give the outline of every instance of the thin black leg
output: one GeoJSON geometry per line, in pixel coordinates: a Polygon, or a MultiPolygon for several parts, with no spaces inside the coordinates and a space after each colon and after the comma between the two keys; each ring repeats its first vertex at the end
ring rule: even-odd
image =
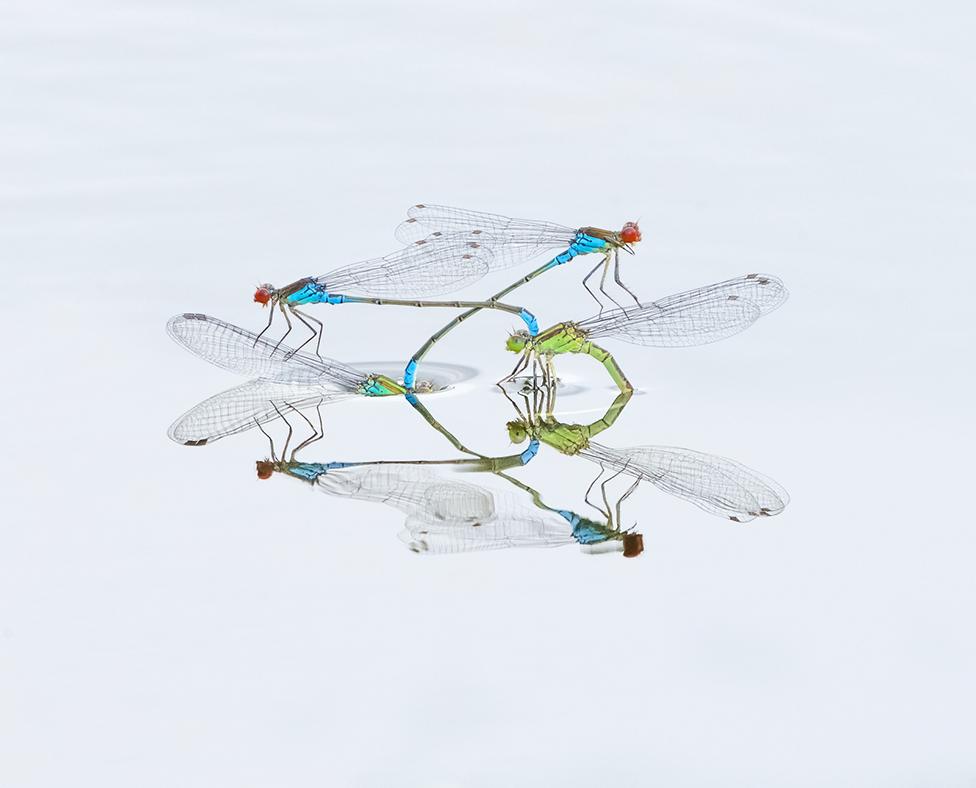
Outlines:
{"type": "Polygon", "coordinates": [[[583,286],[600,307],[600,314],[604,309],[604,305],[587,284],[587,282],[590,278],[600,267],[605,262],[602,259],[594,268],[589,271],[582,281],[583,286]]]}
{"type": "Polygon", "coordinates": [[[633,298],[638,307],[643,306],[637,297],[622,281],[620,277],[619,262],[619,250],[615,250],[614,279],[619,286],[633,298]]]}

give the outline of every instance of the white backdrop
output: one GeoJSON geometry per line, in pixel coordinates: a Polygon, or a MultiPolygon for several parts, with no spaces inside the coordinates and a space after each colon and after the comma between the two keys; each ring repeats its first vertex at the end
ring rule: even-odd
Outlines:
{"type": "MultiPolygon", "coordinates": [[[[776,2],[518,3],[6,2],[0,4],[0,234],[6,322],[0,557],[0,782],[5,786],[437,786],[970,786],[976,778],[972,613],[971,418],[974,165],[972,7],[961,3],[776,2]],[[395,510],[313,494],[291,479],[256,482],[253,463],[267,448],[256,432],[197,450],[169,443],[164,429],[182,410],[235,380],[183,353],[162,330],[170,314],[199,310],[254,328],[264,320],[250,296],[259,281],[285,282],[396,248],[391,231],[411,202],[438,202],[577,225],[615,226],[639,216],[646,239],[625,267],[630,286],[647,299],[756,270],[779,274],[793,294],[783,309],[728,343],[674,352],[612,346],[641,392],[602,442],[674,444],[733,457],[778,479],[793,496],[783,516],[740,527],[646,488],[631,500],[647,546],[639,560],[582,556],[573,547],[420,558],[402,549],[395,510]]],[[[509,318],[483,314],[440,344],[431,359],[477,366],[479,378],[428,405],[471,446],[506,453],[508,407],[487,385],[513,364],[501,348],[509,318]]],[[[341,403],[327,412],[328,434],[309,461],[452,456],[450,448],[401,401],[341,403]]],[[[404,359],[446,316],[353,306],[321,309],[329,354],[347,360],[404,359]]],[[[544,324],[593,313],[575,264],[518,292],[544,324]]],[[[592,465],[545,450],[521,475],[555,504],[578,507],[592,465]]],[[[567,359],[559,369],[591,390],[564,401],[566,420],[585,420],[613,399],[602,371],[587,359],[567,359]]],[[[513,278],[503,274],[461,294],[483,296],[513,278]]]]}

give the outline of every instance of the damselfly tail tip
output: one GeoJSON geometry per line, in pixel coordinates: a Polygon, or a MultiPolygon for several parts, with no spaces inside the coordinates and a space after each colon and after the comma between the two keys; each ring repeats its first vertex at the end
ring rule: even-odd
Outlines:
{"type": "Polygon", "coordinates": [[[267,480],[273,475],[274,469],[274,463],[266,460],[260,460],[256,462],[257,479],[262,480],[267,480]]]}

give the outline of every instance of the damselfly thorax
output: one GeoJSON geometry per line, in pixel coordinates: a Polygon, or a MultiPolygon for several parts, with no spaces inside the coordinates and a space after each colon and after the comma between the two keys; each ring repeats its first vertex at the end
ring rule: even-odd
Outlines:
{"type": "Polygon", "coordinates": [[[585,352],[585,346],[587,342],[587,335],[574,322],[564,322],[553,326],[542,332],[535,338],[529,338],[525,348],[538,355],[557,355],[567,353],[578,353],[585,352]]]}
{"type": "Polygon", "coordinates": [[[613,231],[595,227],[586,227],[580,228],[579,233],[588,236],[602,240],[610,247],[615,248],[623,248],[629,251],[634,251],[629,247],[634,243],[641,241],[641,235],[636,223],[627,223],[621,231],[613,231]]]}

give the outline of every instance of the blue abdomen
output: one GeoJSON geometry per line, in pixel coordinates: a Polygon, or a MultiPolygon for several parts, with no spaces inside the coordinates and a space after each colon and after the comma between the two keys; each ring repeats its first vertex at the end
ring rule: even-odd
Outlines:
{"type": "Polygon", "coordinates": [[[538,452],[540,445],[539,441],[533,438],[526,449],[521,453],[520,458],[523,465],[525,465],[535,457],[538,452]]]}
{"type": "Polygon", "coordinates": [[[537,336],[539,332],[539,328],[537,320],[530,312],[523,308],[519,315],[527,326],[530,336],[537,336]]]}

